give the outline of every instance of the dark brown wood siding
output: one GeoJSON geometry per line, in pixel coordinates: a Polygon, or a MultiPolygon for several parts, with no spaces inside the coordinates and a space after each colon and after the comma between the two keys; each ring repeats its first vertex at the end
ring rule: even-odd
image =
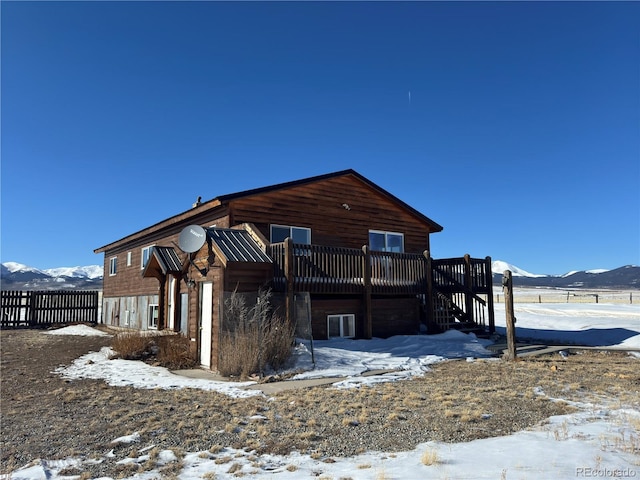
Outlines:
{"type": "MultiPolygon", "coordinates": [[[[178,244],[179,235],[183,228],[194,223],[207,227],[214,225],[223,228],[229,228],[229,218],[226,214],[220,217],[212,216],[200,218],[200,223],[191,220],[184,223],[175,224],[165,231],[156,233],[141,240],[137,240],[111,251],[105,251],[104,260],[105,276],[104,274],[103,291],[105,297],[133,296],[155,294],[159,294],[159,281],[154,278],[143,278],[141,265],[142,257],[142,249],[152,245],[174,247],[178,244]],[[109,275],[109,263],[112,256],[117,256],[117,270],[116,275],[109,275]],[[127,255],[130,251],[132,255],[131,265],[127,267],[127,255]]],[[[184,259],[185,254],[177,250],[178,255],[184,259]]],[[[183,291],[187,287],[180,285],[183,291]]]]}
{"type": "Polygon", "coordinates": [[[404,233],[406,252],[420,253],[429,249],[429,239],[430,227],[409,211],[356,178],[351,176],[342,176],[315,183],[306,184],[243,198],[230,200],[230,220],[234,225],[245,222],[252,223],[270,240],[270,224],[297,226],[311,228],[313,244],[354,248],[359,248],[368,243],[369,229],[404,233]],[[349,205],[347,210],[342,204],[349,205]]]}
{"type": "MultiPolygon", "coordinates": [[[[414,297],[408,298],[394,298],[372,298],[372,332],[374,337],[384,338],[395,335],[415,334],[419,332],[420,326],[420,304],[418,299],[414,297]]],[[[362,297],[342,298],[332,298],[312,297],[311,302],[313,335],[315,339],[328,339],[327,320],[327,315],[350,314],[355,314],[356,336],[360,338],[364,336],[364,305],[362,297]]]]}
{"type": "Polygon", "coordinates": [[[227,264],[225,279],[225,292],[231,292],[235,290],[242,292],[246,292],[257,293],[261,287],[266,287],[273,277],[273,264],[266,263],[254,263],[235,262],[227,264]]]}
{"type": "Polygon", "coordinates": [[[409,335],[419,333],[420,323],[420,304],[417,298],[388,298],[372,299],[372,333],[374,337],[386,338],[395,335],[409,335]]]}

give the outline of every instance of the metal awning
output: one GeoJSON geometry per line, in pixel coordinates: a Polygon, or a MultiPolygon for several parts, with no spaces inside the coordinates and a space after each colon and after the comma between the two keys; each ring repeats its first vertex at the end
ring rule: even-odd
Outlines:
{"type": "Polygon", "coordinates": [[[145,277],[153,277],[158,278],[159,274],[165,275],[170,274],[180,274],[182,271],[182,263],[173,247],[153,246],[149,259],[143,271],[142,276],[145,277]]]}
{"type": "Polygon", "coordinates": [[[246,230],[234,229],[226,229],[213,227],[207,229],[208,235],[217,248],[218,252],[222,254],[227,261],[234,262],[272,263],[272,259],[260,248],[256,242],[246,230]]]}

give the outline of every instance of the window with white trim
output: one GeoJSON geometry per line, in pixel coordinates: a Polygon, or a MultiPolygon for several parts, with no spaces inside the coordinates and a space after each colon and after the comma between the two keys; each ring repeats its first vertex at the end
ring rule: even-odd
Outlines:
{"type": "Polygon", "coordinates": [[[126,264],[127,266],[131,266],[132,264],[132,252],[130,251],[128,252],[127,253],[127,260],[126,264]]]}
{"type": "Polygon", "coordinates": [[[292,226],[280,225],[272,224],[270,227],[270,231],[271,243],[277,243],[282,242],[288,237],[292,239],[294,243],[310,245],[311,243],[311,228],[292,226]]]}
{"type": "Polygon", "coordinates": [[[109,260],[109,276],[115,276],[117,271],[117,257],[111,257],[109,260]]]}
{"type": "Polygon", "coordinates": [[[158,325],[159,311],[159,304],[150,304],[148,307],[148,321],[147,325],[149,329],[157,329],[158,325]]]}
{"type": "Polygon", "coordinates": [[[404,234],[396,232],[389,232],[373,230],[369,230],[369,246],[372,251],[376,251],[400,253],[404,252],[404,234]]]}
{"type": "Polygon", "coordinates": [[[327,315],[327,321],[328,327],[327,329],[329,338],[336,337],[351,338],[355,337],[355,314],[339,314],[337,315],[327,315]]]}
{"type": "Polygon", "coordinates": [[[142,248],[141,253],[141,269],[144,269],[149,260],[151,253],[151,249],[152,249],[154,245],[152,245],[142,248]]]}

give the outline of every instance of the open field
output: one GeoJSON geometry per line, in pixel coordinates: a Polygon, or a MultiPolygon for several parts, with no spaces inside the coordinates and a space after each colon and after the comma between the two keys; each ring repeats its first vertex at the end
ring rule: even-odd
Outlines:
{"type": "MultiPolygon", "coordinates": [[[[378,450],[388,455],[413,449],[424,441],[451,444],[510,434],[544,423],[548,417],[577,411],[571,402],[607,402],[640,412],[640,376],[637,359],[622,353],[584,353],[565,360],[549,356],[512,363],[493,360],[453,361],[436,364],[427,375],[410,380],[343,390],[321,387],[285,392],[272,397],[231,398],[222,394],[191,389],[169,390],[142,390],[131,387],[112,387],[99,380],[65,380],[52,371],[58,366],[67,365],[82,354],[109,344],[110,338],[47,335],[39,330],[0,331],[2,346],[1,402],[3,410],[1,440],[2,445],[1,470],[5,474],[38,458],[57,459],[72,457],[97,460],[63,468],[60,474],[84,477],[128,477],[148,470],[161,477],[174,478],[181,469],[181,459],[193,452],[232,467],[236,462],[225,450],[232,448],[256,459],[273,454],[288,455],[295,451],[329,464],[345,457],[378,450]],[[171,450],[178,460],[158,469],[158,454],[171,450]],[[135,431],[138,435],[135,443],[112,442],[135,431]],[[148,461],[133,460],[146,458],[141,446],[152,453],[148,461]]],[[[563,435],[561,428],[553,426],[551,435],[563,435]]],[[[631,454],[638,454],[635,443],[631,442],[631,454]]],[[[361,472],[352,478],[370,478],[361,472]]]]}
{"type": "MultiPolygon", "coordinates": [[[[514,303],[585,303],[633,304],[640,305],[640,290],[615,290],[593,289],[577,289],[533,288],[514,287],[514,303]]],[[[504,303],[504,295],[500,286],[494,285],[494,302],[499,303],[504,303]]]]}

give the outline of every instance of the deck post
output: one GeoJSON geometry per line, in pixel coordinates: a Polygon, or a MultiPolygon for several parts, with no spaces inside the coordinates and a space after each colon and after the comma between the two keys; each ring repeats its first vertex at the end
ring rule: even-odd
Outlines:
{"type": "Polygon", "coordinates": [[[505,299],[506,326],[507,336],[507,351],[504,358],[507,360],[516,360],[517,356],[516,348],[515,323],[513,297],[513,293],[512,272],[509,270],[504,271],[502,283],[505,299]]]}
{"type": "Polygon", "coordinates": [[[371,277],[371,257],[369,247],[365,244],[362,248],[363,254],[363,272],[365,311],[365,329],[364,334],[365,338],[370,339],[372,338],[372,307],[371,296],[372,292],[371,277]]]}
{"type": "Polygon", "coordinates": [[[485,280],[488,291],[487,300],[487,305],[489,320],[489,333],[495,333],[495,314],[494,310],[493,287],[492,260],[490,256],[487,256],[485,260],[485,272],[486,278],[485,280]]]}
{"type": "Polygon", "coordinates": [[[476,319],[474,315],[473,300],[472,294],[473,290],[473,280],[471,274],[471,258],[469,254],[464,254],[464,285],[466,290],[465,293],[465,300],[466,320],[469,322],[476,323],[476,319]]]}
{"type": "Polygon", "coordinates": [[[289,325],[293,325],[295,317],[294,310],[295,305],[294,296],[294,251],[292,238],[288,237],[284,240],[285,254],[285,261],[284,265],[286,282],[286,320],[289,325]]]}
{"type": "Polygon", "coordinates": [[[432,333],[431,330],[435,321],[434,309],[433,304],[433,273],[432,260],[429,249],[423,252],[426,262],[426,294],[425,303],[427,319],[427,329],[428,333],[432,333]]]}

